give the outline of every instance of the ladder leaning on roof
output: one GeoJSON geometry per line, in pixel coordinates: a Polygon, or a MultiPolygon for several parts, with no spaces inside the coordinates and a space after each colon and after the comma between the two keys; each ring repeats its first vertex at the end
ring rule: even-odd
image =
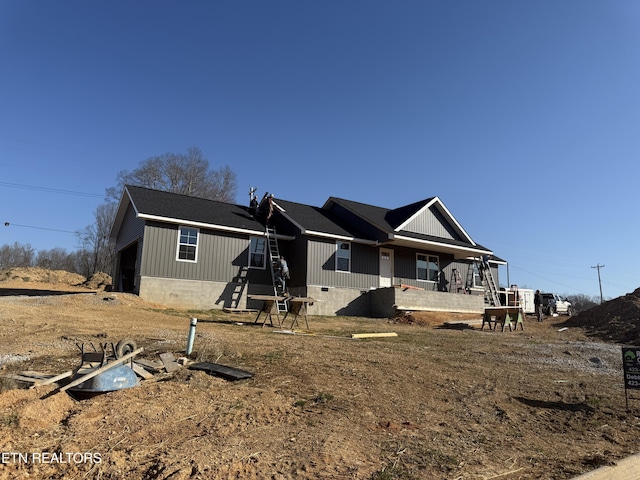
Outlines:
{"type": "MultiPolygon", "coordinates": [[[[269,262],[274,292],[274,296],[279,297],[286,296],[286,291],[283,284],[276,279],[275,265],[279,262],[280,256],[276,235],[275,227],[266,226],[265,232],[269,249],[269,262]]],[[[276,301],[278,312],[288,312],[288,303],[287,299],[276,301]]]]}
{"type": "Polygon", "coordinates": [[[482,274],[482,279],[483,285],[485,292],[485,297],[489,302],[493,306],[501,306],[499,298],[498,290],[489,265],[487,260],[481,259],[479,263],[479,268],[482,274]]]}

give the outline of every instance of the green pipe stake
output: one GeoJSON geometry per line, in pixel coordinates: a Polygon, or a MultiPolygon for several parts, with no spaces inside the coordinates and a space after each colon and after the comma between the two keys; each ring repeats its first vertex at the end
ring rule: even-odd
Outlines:
{"type": "Polygon", "coordinates": [[[188,335],[186,353],[186,355],[190,355],[193,349],[193,347],[195,336],[196,326],[197,322],[197,318],[193,317],[192,316],[190,323],[190,327],[188,335]]]}

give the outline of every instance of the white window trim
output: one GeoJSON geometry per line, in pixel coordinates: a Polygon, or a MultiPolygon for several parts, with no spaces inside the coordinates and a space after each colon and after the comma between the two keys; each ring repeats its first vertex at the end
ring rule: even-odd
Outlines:
{"type": "Polygon", "coordinates": [[[188,226],[180,225],[178,228],[177,244],[176,253],[176,261],[190,263],[197,263],[198,259],[199,246],[200,238],[200,229],[198,228],[188,226]],[[181,243],[181,231],[183,228],[197,231],[196,232],[196,244],[194,245],[181,243]],[[195,247],[195,259],[193,260],[180,258],[180,246],[183,245],[195,247]]]}
{"type": "Polygon", "coordinates": [[[475,262],[469,267],[473,269],[473,287],[479,288],[483,288],[483,284],[482,280],[480,280],[479,268],[477,264],[475,262]]]}
{"type": "Polygon", "coordinates": [[[253,269],[266,270],[268,252],[267,251],[268,246],[267,245],[267,240],[265,237],[257,236],[251,236],[249,239],[249,243],[247,264],[249,268],[253,269]],[[252,245],[255,239],[256,246],[258,240],[263,240],[265,243],[265,250],[263,254],[263,261],[262,266],[253,266],[251,263],[251,258],[253,253],[252,249],[252,245]]]}
{"type": "MultiPolygon", "coordinates": [[[[351,273],[351,265],[352,247],[352,243],[345,241],[336,241],[335,265],[335,271],[341,273],[351,273]],[[338,269],[338,259],[339,261],[338,253],[340,250],[340,244],[349,244],[348,269],[346,270],[342,270],[338,269]]],[[[339,258],[344,258],[343,256],[339,258]]]]}
{"type": "Polygon", "coordinates": [[[416,253],[416,272],[415,270],[416,276],[416,281],[420,282],[437,283],[437,280],[428,280],[418,278],[418,256],[423,256],[427,257],[427,277],[429,276],[428,273],[430,271],[428,267],[429,265],[429,259],[434,257],[437,261],[438,269],[438,274],[440,271],[440,265],[439,256],[430,254],[422,253],[416,253]]]}

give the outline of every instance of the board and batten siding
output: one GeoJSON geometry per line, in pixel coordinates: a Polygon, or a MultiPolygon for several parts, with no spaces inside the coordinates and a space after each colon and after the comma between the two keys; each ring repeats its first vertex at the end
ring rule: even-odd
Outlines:
{"type": "Polygon", "coordinates": [[[414,219],[406,225],[403,229],[411,232],[439,237],[442,238],[459,240],[460,238],[454,234],[454,231],[440,212],[433,205],[430,208],[424,211],[414,219]]]}
{"type": "Polygon", "coordinates": [[[125,213],[123,221],[119,230],[116,242],[116,251],[119,251],[126,247],[137,240],[141,240],[143,236],[145,221],[136,217],[135,212],[130,205],[125,213]]]}
{"type": "Polygon", "coordinates": [[[201,229],[198,237],[197,254],[197,262],[177,261],[177,254],[179,230],[177,225],[148,224],[145,229],[145,237],[141,275],[145,276],[228,282],[237,277],[241,269],[246,267],[248,260],[249,237],[209,231],[201,229]]]}
{"type": "Polygon", "coordinates": [[[336,242],[310,239],[308,243],[307,271],[308,285],[355,288],[362,289],[377,288],[379,284],[379,268],[378,249],[371,246],[351,242],[351,267],[350,272],[335,271],[336,255],[336,242]]]}

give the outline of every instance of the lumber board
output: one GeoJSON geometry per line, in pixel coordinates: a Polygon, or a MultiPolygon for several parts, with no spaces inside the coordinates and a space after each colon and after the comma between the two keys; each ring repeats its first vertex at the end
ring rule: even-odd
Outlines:
{"type": "Polygon", "coordinates": [[[354,338],[367,338],[388,337],[397,337],[397,333],[393,332],[382,332],[378,333],[362,333],[352,334],[351,337],[354,338]]]}
{"type": "Polygon", "coordinates": [[[259,311],[255,309],[250,309],[230,308],[223,308],[224,313],[233,313],[237,314],[248,313],[256,313],[259,311]]]}
{"type": "Polygon", "coordinates": [[[132,369],[137,375],[146,380],[154,377],[154,375],[146,370],[143,366],[140,365],[133,361],[132,365],[132,369]]]}
{"type": "Polygon", "coordinates": [[[19,381],[27,383],[31,383],[35,384],[39,379],[34,377],[15,374],[5,374],[7,375],[3,375],[3,378],[19,381]]]}
{"type": "Polygon", "coordinates": [[[55,376],[48,378],[39,380],[35,382],[36,383],[29,388],[33,388],[39,386],[48,385],[50,384],[69,377],[73,375],[73,371],[71,370],[55,376]]]}
{"type": "Polygon", "coordinates": [[[145,359],[135,359],[134,362],[149,370],[153,372],[159,372],[164,369],[164,365],[162,362],[156,361],[152,361],[145,359]]]}
{"type": "Polygon", "coordinates": [[[87,380],[121,364],[132,358],[143,351],[145,350],[142,346],[136,350],[116,360],[112,361],[107,364],[84,375],[66,385],[59,390],[61,392],[85,382],[87,380]]]}
{"type": "Polygon", "coordinates": [[[167,372],[167,373],[171,373],[181,368],[181,365],[177,363],[174,355],[170,352],[166,352],[159,355],[162,362],[167,372]]]}
{"type": "Polygon", "coordinates": [[[20,375],[27,377],[30,377],[40,379],[47,379],[52,377],[56,374],[50,374],[36,371],[32,371],[28,370],[30,371],[22,371],[21,370],[20,375]]]}

